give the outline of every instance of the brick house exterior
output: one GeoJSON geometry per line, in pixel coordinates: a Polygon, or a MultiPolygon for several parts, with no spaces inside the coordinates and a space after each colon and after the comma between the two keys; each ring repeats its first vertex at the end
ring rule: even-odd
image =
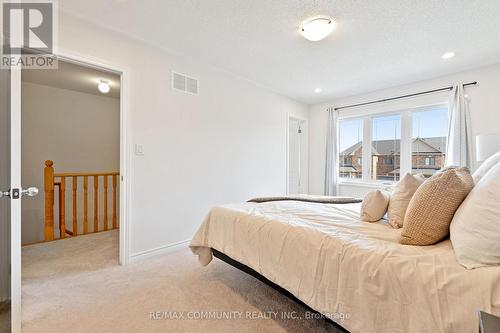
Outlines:
{"type": "MultiPolygon", "coordinates": [[[[417,173],[421,173],[429,177],[444,166],[445,161],[446,143],[446,137],[435,137],[433,138],[415,138],[412,142],[412,172],[417,173]]],[[[372,179],[381,180],[398,180],[400,176],[400,140],[381,140],[372,142],[372,179]]],[[[359,142],[340,153],[340,177],[345,178],[362,178],[362,143],[359,142]]]]}

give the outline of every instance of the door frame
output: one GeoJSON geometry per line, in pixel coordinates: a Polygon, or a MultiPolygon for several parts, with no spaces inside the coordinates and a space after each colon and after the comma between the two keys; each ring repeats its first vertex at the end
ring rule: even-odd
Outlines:
{"type": "Polygon", "coordinates": [[[131,172],[131,154],[128,148],[130,131],[129,113],[130,113],[128,96],[129,78],[129,70],[124,67],[115,65],[103,60],[61,49],[55,54],[57,59],[72,63],[81,66],[113,73],[120,76],[120,174],[120,197],[119,234],[119,261],[120,265],[127,265],[130,261],[130,216],[131,172]]]}
{"type": "Polygon", "coordinates": [[[289,143],[290,137],[290,124],[291,120],[299,121],[300,123],[304,124],[307,129],[307,135],[309,135],[308,120],[309,119],[289,113],[287,115],[286,140],[286,195],[290,194],[289,191],[289,176],[290,172],[289,168],[290,156],[290,147],[289,143]]]}

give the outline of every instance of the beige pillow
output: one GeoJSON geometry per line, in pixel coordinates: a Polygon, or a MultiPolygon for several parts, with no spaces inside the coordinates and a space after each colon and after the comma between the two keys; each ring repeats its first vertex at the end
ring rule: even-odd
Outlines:
{"type": "Polygon", "coordinates": [[[388,208],[388,221],[390,225],[394,228],[401,228],[403,225],[405,214],[410,201],[418,188],[425,180],[425,177],[422,175],[413,175],[408,173],[398,182],[394,188],[393,192],[391,196],[388,208]]]}
{"type": "Polygon", "coordinates": [[[367,222],[376,222],[383,218],[387,210],[390,198],[390,193],[386,191],[382,190],[375,190],[368,193],[364,198],[361,206],[360,219],[367,222]]]}
{"type": "Polygon", "coordinates": [[[468,168],[460,168],[456,169],[449,169],[441,173],[437,173],[427,180],[423,185],[418,188],[409,205],[406,213],[400,243],[410,245],[431,245],[437,243],[448,235],[451,222],[455,213],[474,186],[474,182],[472,177],[468,168]]]}

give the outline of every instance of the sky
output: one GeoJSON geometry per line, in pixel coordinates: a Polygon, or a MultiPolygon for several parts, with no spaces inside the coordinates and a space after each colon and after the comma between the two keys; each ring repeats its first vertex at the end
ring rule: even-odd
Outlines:
{"type": "MultiPolygon", "coordinates": [[[[448,127],[448,109],[444,107],[439,108],[434,108],[424,111],[412,112],[413,138],[418,137],[426,138],[427,137],[439,137],[447,135],[448,127]]],[[[401,127],[401,115],[390,115],[388,116],[382,116],[373,118],[372,136],[372,140],[381,140],[400,139],[401,127]]],[[[341,120],[339,124],[340,140],[340,152],[351,146],[363,140],[363,119],[341,120]]]]}

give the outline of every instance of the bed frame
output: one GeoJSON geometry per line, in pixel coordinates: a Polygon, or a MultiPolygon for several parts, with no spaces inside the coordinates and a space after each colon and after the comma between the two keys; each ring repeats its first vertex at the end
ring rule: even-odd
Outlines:
{"type": "Polygon", "coordinates": [[[212,248],[213,256],[238,269],[254,277],[290,299],[295,302],[301,305],[307,309],[311,312],[317,314],[323,318],[328,322],[343,332],[348,333],[350,332],[329,318],[323,316],[317,311],[313,309],[299,299],[291,293],[285,289],[271,281],[251,268],[235,260],[223,253],[212,248]]]}

